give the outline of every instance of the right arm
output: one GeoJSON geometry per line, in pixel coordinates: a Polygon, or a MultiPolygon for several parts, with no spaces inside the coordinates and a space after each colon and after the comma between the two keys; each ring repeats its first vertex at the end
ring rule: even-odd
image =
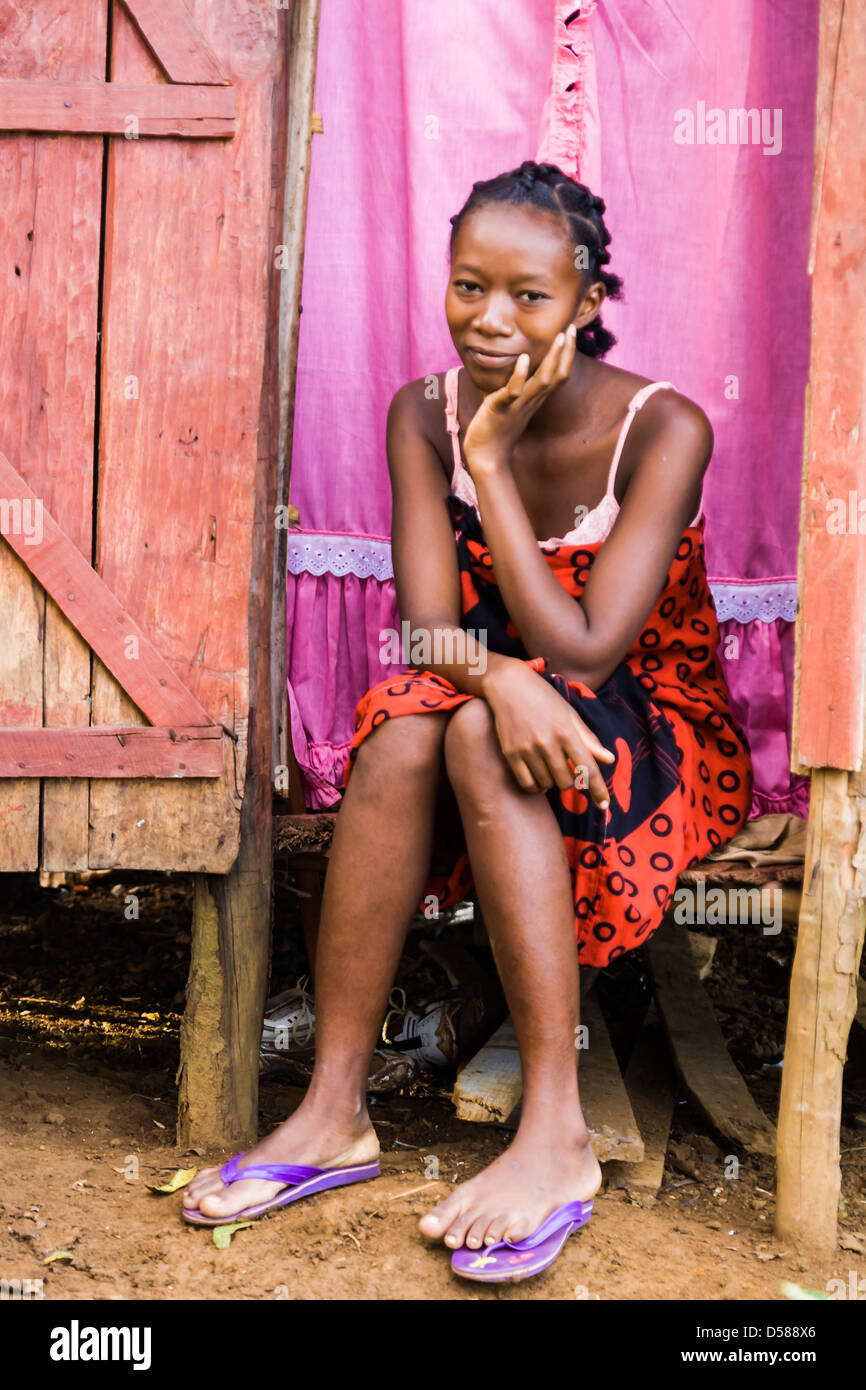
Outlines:
{"type": "Polygon", "coordinates": [[[502,751],[519,785],[527,791],[546,791],[555,785],[565,790],[575,784],[567,759],[586,769],[590,795],[599,804],[607,801],[607,790],[595,760],[613,761],[612,757],[571,706],[525,662],[493,652],[461,627],[461,588],[452,523],[446,505],[450,487],[435,448],[421,422],[416,385],[409,384],[399,389],[391,402],[387,422],[387,454],[392,493],[392,553],[400,618],[409,622],[411,633],[428,632],[428,654],[434,653],[433,638],[437,630],[446,638],[437,649],[455,659],[423,665],[460,691],[485,699],[492,711],[502,751]]]}

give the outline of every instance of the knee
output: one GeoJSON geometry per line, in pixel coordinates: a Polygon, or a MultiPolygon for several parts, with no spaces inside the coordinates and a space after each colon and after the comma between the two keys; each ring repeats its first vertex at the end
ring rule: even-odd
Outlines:
{"type": "Polygon", "coordinates": [[[404,715],[384,720],[362,743],[357,751],[352,772],[352,777],[373,778],[383,776],[390,780],[397,776],[428,775],[441,764],[442,748],[446,725],[446,716],[432,712],[424,715],[404,715]]]}
{"type": "Polygon", "coordinates": [[[496,736],[494,720],[488,705],[483,699],[476,698],[459,707],[450,717],[444,737],[444,758],[448,778],[455,790],[469,791],[488,785],[492,776],[505,765],[496,736]]]}

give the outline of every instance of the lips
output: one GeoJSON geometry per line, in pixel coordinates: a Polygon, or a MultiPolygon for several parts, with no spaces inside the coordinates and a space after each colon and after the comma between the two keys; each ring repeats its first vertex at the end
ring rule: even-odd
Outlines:
{"type": "Polygon", "coordinates": [[[467,350],[480,365],[495,367],[505,365],[516,360],[518,353],[504,353],[485,350],[468,345],[467,350]]]}

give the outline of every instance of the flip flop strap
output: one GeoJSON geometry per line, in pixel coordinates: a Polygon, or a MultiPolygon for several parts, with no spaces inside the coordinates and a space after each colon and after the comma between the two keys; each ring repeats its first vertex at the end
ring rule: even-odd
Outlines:
{"type": "Polygon", "coordinates": [[[505,1241],[500,1243],[518,1250],[526,1250],[535,1248],[565,1227],[584,1220],[585,1211],[591,1208],[591,1203],[576,1201],[557,1208],[532,1234],[517,1242],[505,1241]]]}
{"type": "Polygon", "coordinates": [[[238,1168],[239,1159],[246,1155],[242,1153],[229,1160],[221,1169],[220,1174],[223,1183],[227,1185],[239,1180],[256,1179],[293,1184],[297,1184],[321,1174],[326,1170],[313,1166],[270,1164],[251,1165],[242,1169],[238,1168]]]}

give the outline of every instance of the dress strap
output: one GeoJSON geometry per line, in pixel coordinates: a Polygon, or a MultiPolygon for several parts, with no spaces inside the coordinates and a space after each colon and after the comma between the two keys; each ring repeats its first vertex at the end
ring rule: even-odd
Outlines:
{"type": "Polygon", "coordinates": [[[653,393],[662,388],[676,390],[672,383],[663,381],[649,383],[638,391],[629,402],[627,414],[623,422],[618,439],[614,455],[610,466],[607,485],[606,496],[613,496],[615,479],[618,466],[628,432],[636,413],[653,393]]]}
{"type": "Polygon", "coordinates": [[[463,467],[459,441],[458,398],[458,381],[459,367],[452,367],[445,373],[446,413],[446,426],[451,438],[454,461],[452,480],[452,491],[456,485],[463,467]]]}

